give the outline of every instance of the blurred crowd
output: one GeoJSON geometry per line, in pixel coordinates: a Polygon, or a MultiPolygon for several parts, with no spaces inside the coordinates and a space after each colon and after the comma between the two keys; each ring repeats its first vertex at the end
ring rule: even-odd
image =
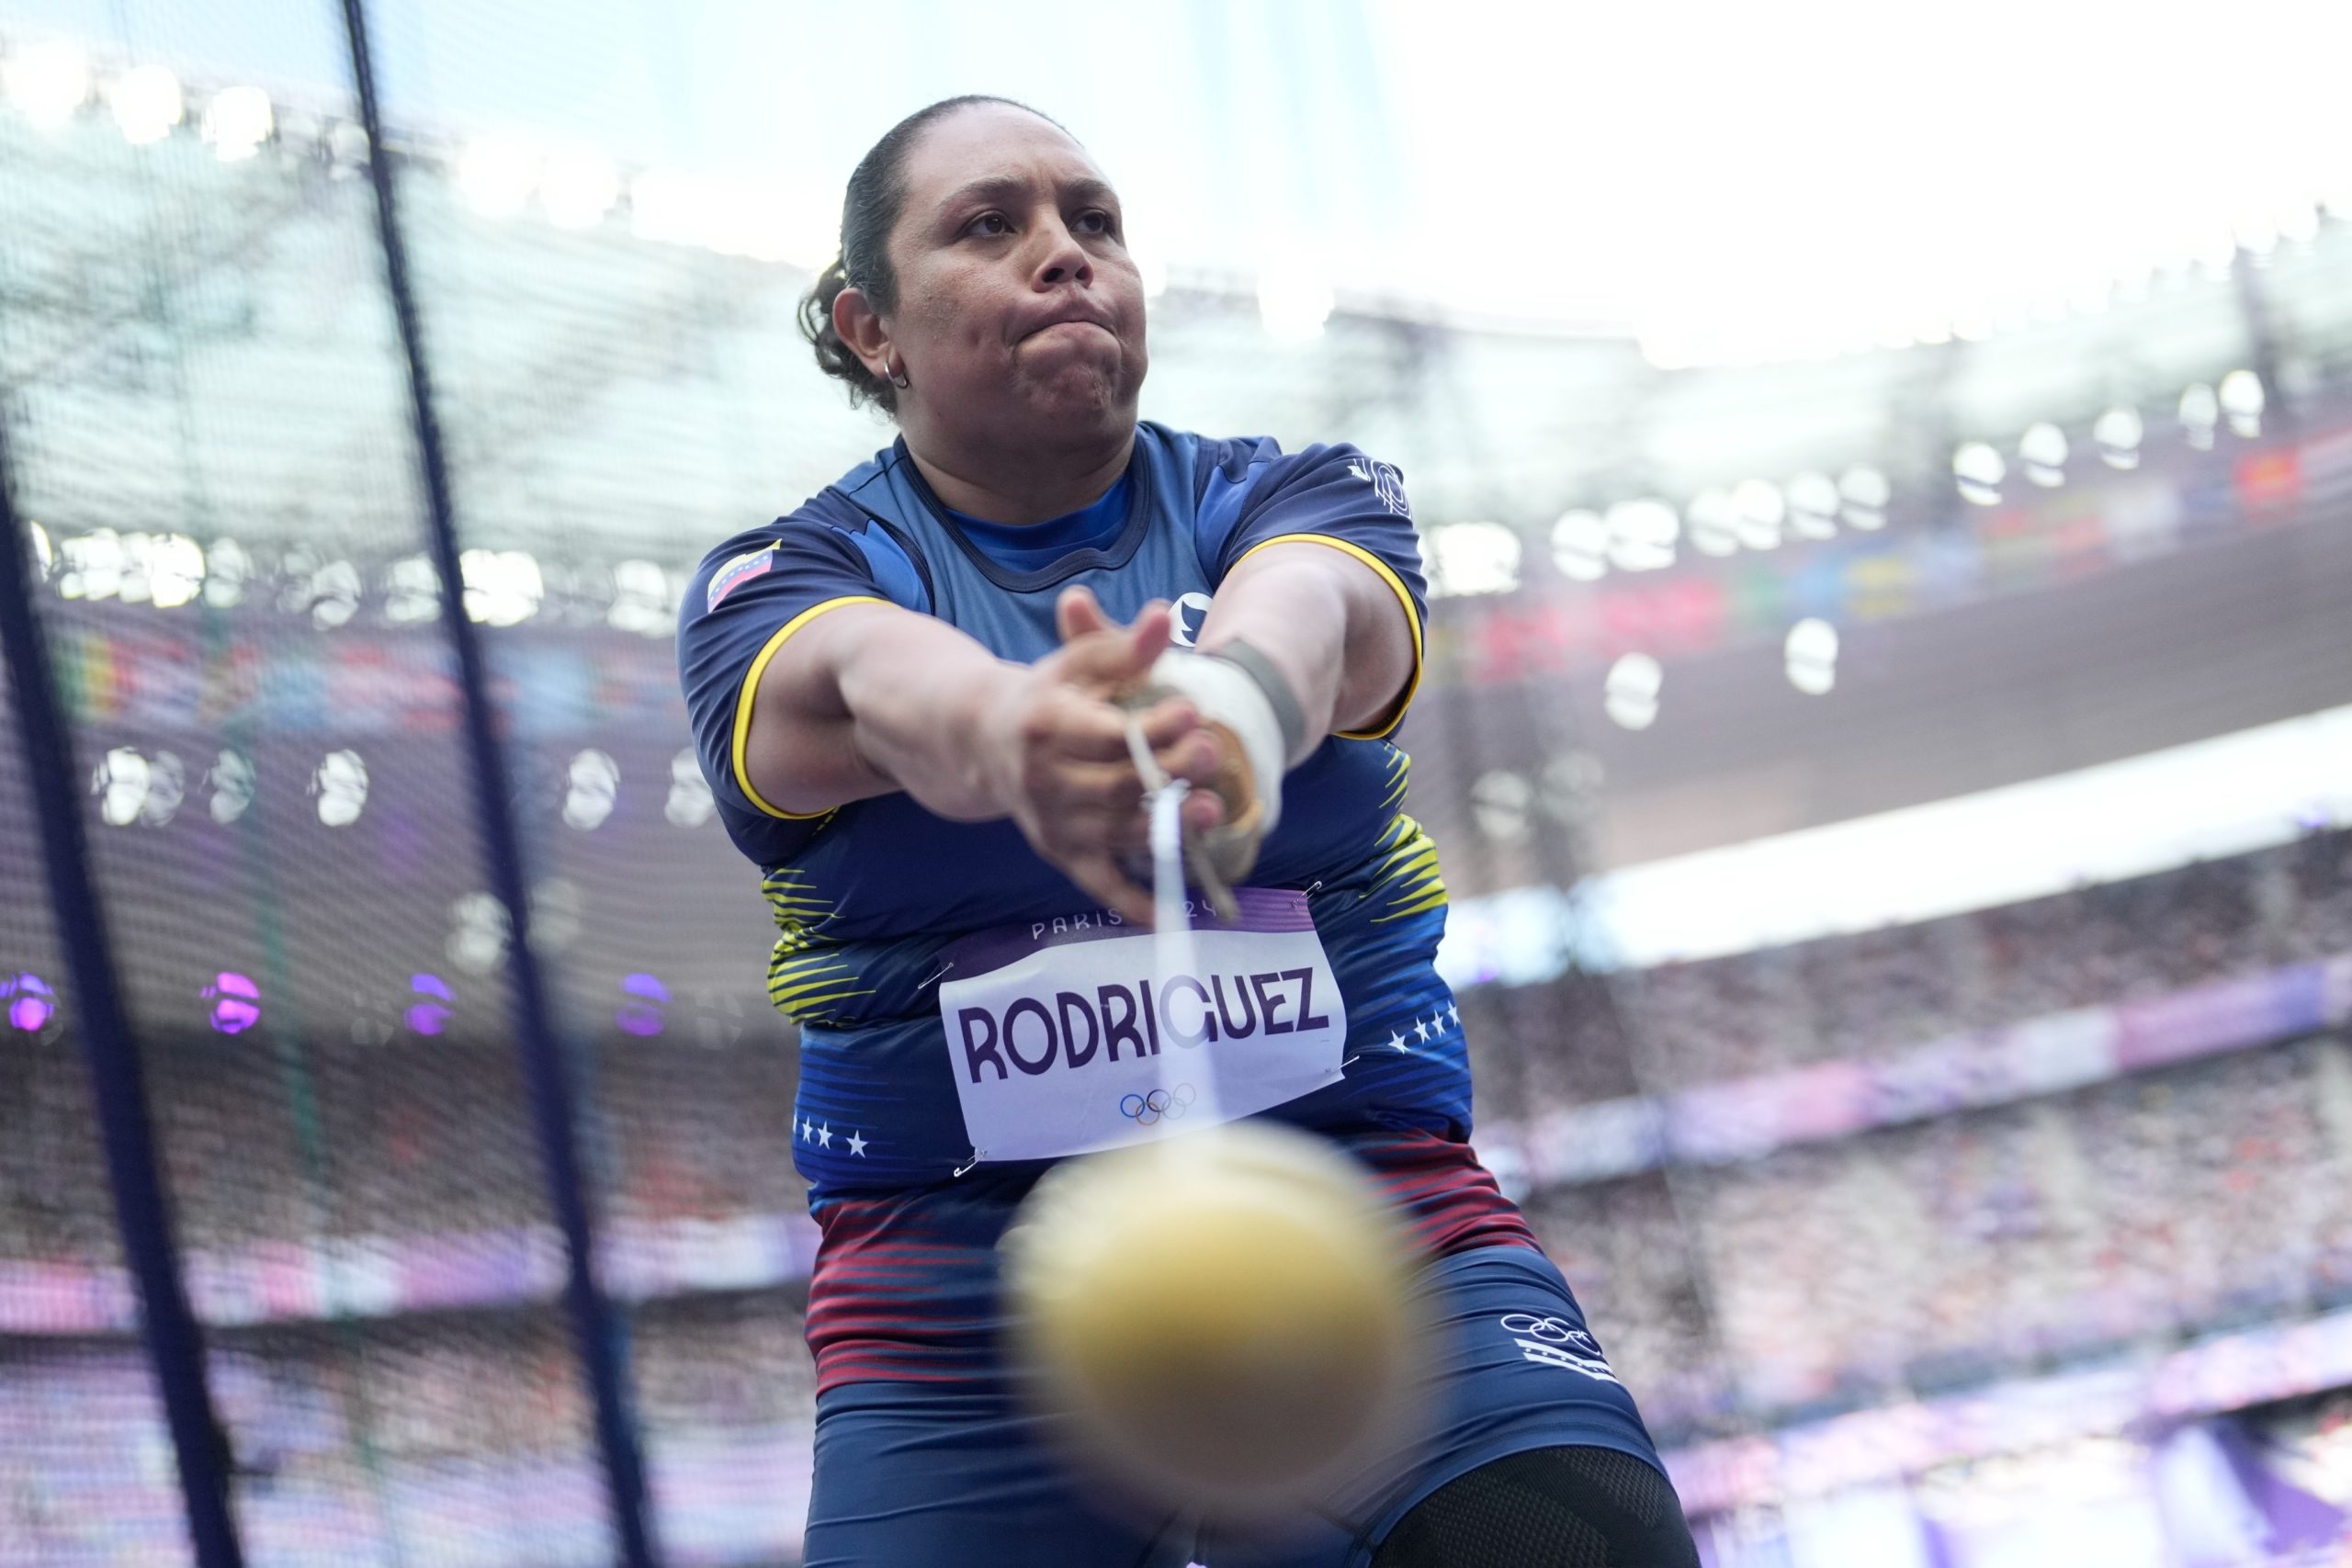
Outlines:
{"type": "Polygon", "coordinates": [[[1529,1203],[1540,1235],[1584,1301],[1596,1332],[1668,1430],[1721,1424],[1745,1413],[1783,1418],[2064,1364],[2077,1357],[2352,1303],[2352,1054],[2339,1039],[2323,1037],[2108,1083],[2051,1099],[1875,1132],[1718,1168],[1689,1168],[1536,1195],[1529,1203]]]}
{"type": "Polygon", "coordinates": [[[2267,851],[1945,919],[1611,976],[1577,976],[1516,992],[1487,988],[1464,1005],[1478,1064],[1481,1114],[1532,1115],[1555,1107],[1641,1092],[1657,1093],[1819,1061],[1871,1056],[2075,1008],[2133,1000],[2352,951],[2352,831],[2324,829],[2267,851]]]}
{"type": "MultiPolygon", "coordinates": [[[[221,1404],[243,1467],[281,1480],[362,1448],[391,1461],[428,1461],[478,1455],[579,1457],[593,1452],[590,1407],[560,1315],[552,1306],[370,1324],[363,1334],[334,1336],[311,1330],[243,1332],[224,1337],[223,1354],[235,1364],[221,1404]]],[[[814,1419],[814,1373],[802,1342],[802,1313],[792,1292],[770,1291],[668,1301],[642,1306],[628,1314],[636,1410],[649,1446],[657,1452],[667,1440],[776,1429],[806,1430],[814,1419]]]]}
{"type": "MultiPolygon", "coordinates": [[[[2352,1301],[2352,1054],[2333,1039],[2285,1043],[2028,1102],[1874,1132],[1715,1168],[1687,1167],[1530,1195],[1530,1214],[1589,1307],[1595,1328],[1668,1435],[1968,1382],[2118,1346],[2352,1301]]],[[[1985,912],[1628,976],[1470,993],[1463,1012],[1480,1065],[1480,1114],[1510,1116],[1907,1045],[2087,1004],[2125,1000],[2352,950],[2352,834],[2327,830],[2274,850],[1985,912]]],[[[209,1034],[148,1045],[149,1087],[183,1245],[229,1253],[306,1238],[399,1239],[546,1226],[548,1200],[515,1054],[490,1043],[339,1041],[310,1050],[209,1034]]],[[[752,1037],[716,1047],[616,1038],[580,1053],[584,1153],[608,1221],[638,1227],[803,1210],[788,1138],[793,1055],[752,1037]]],[[[537,1354],[469,1318],[465,1325],[371,1323],[365,1365],[339,1371],[327,1351],[304,1352],[317,1389],[349,1382],[390,1449],[509,1448],[584,1431],[584,1415],[530,1405],[520,1392],[576,1382],[532,1371],[537,1354]]],[[[71,1040],[0,1038],[0,1264],[119,1262],[86,1077],[71,1040]]],[[[649,1426],[659,1432],[765,1428],[805,1417],[808,1394],[796,1309],[771,1291],[648,1303],[633,1347],[649,1426]]]]}
{"type": "Polygon", "coordinates": [[[0,1032],[0,1266],[53,1260],[119,1266],[121,1250],[113,1209],[106,1200],[109,1182],[98,1142],[89,1079],[70,1043],[0,1032]]]}
{"type": "Polygon", "coordinates": [[[1933,921],[1689,964],[1668,964],[1628,977],[1626,1003],[1662,1087],[1679,1088],[1804,1062],[1856,1057],[2079,1007],[2129,1001],[2269,968],[2352,951],[2352,832],[2314,832],[2277,849],[1933,921]]]}
{"type": "MultiPolygon", "coordinates": [[[[148,1089],[183,1247],[204,1252],[297,1239],[385,1237],[506,1230],[548,1223],[549,1197],[516,1055],[507,1046],[444,1041],[377,1046],[341,1042],[286,1052],[208,1033],[161,1042],[146,1053],[148,1089]]],[[[761,1043],[718,1049],[648,1045],[622,1037],[583,1054],[582,1146],[604,1216],[616,1223],[662,1223],[752,1213],[800,1213],[806,1206],[786,1135],[794,1066],[789,1054],[761,1043]]],[[[120,1256],[86,1073],[71,1040],[16,1044],[0,1035],[0,1265],[26,1259],[113,1264],[120,1256]]]]}
{"type": "MultiPolygon", "coordinates": [[[[1891,1129],[1716,1168],[1685,1168],[1532,1195],[1529,1216],[1584,1303],[1594,1331],[1668,1442],[2062,1367],[2128,1347],[2166,1347],[2200,1334],[2352,1304],[2352,1046],[2325,1036],[2140,1076],[2042,1100],[1891,1129]]],[[[389,1458],[421,1461],[474,1453],[563,1457],[584,1444],[589,1416],[552,1306],[374,1321],[334,1335],[312,1327],[238,1331],[229,1342],[268,1366],[270,1395],[239,1430],[267,1463],[336,1467],[364,1417],[369,1441],[389,1458]],[[309,1438],[285,1427],[290,1410],[310,1412],[309,1438]]],[[[813,1415],[813,1384],[792,1288],[657,1300],[631,1309],[632,1358],[649,1447],[801,1432],[813,1415]]]]}
{"type": "MultiPolygon", "coordinates": [[[[544,1306],[334,1325],[284,1325],[214,1333],[210,1383],[249,1544],[263,1556],[339,1562],[597,1562],[604,1509],[591,1411],[560,1311],[544,1306]]],[[[654,1487],[686,1519],[680,1560],[710,1561],[691,1538],[712,1530],[775,1561],[796,1538],[814,1417],[814,1382],[793,1292],[762,1292],[650,1303],[629,1314],[636,1416],[654,1487]]],[[[178,1562],[186,1549],[147,1368],[135,1346],[76,1340],[0,1358],[0,1562],[178,1562]],[[128,1542],[134,1520],[155,1540],[143,1556],[128,1542]]]]}

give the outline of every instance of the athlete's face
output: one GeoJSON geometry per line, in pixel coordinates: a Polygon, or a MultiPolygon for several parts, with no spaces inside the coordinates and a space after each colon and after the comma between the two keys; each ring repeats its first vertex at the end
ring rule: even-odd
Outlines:
{"type": "Polygon", "coordinates": [[[962,443],[1051,446],[1131,431],[1146,366],[1144,289],[1127,249],[1118,197],[1081,147],[1051,123],[1009,106],[987,104],[958,110],[925,130],[905,162],[906,202],[889,243],[899,285],[896,309],[880,321],[891,355],[912,382],[899,393],[899,416],[911,439],[924,428],[962,443]]]}

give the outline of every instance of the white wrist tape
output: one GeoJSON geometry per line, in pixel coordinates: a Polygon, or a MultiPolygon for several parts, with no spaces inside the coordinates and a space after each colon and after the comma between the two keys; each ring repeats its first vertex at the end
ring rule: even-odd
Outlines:
{"type": "Polygon", "coordinates": [[[1283,730],[1272,701],[1258,682],[1238,665],[1221,659],[1171,647],[1159,655],[1146,678],[1151,686],[1190,699],[1204,721],[1220,724],[1238,739],[1263,815],[1260,836],[1272,831],[1279,818],[1285,759],[1283,730]]]}

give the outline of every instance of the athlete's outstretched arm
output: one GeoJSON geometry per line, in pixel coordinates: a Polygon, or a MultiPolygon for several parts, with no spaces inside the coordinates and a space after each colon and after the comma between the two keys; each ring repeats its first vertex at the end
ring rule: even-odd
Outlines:
{"type": "Polygon", "coordinates": [[[1378,730],[1392,719],[1410,691],[1417,669],[1418,643],[1413,611],[1391,581],[1349,550],[1302,538],[1277,541],[1246,555],[1218,586],[1197,641],[1206,653],[1238,638],[1261,652],[1290,682],[1306,720],[1300,750],[1286,761],[1295,765],[1330,734],[1378,730]]]}
{"type": "MultiPolygon", "coordinates": [[[[933,617],[884,604],[845,604],[794,631],[760,672],[744,743],[743,768],[762,797],[793,815],[819,813],[850,801],[902,789],[937,816],[963,821],[1012,817],[1043,856],[1121,914],[1148,924],[1150,898],[1118,869],[1119,853],[1142,846],[1148,834],[1139,783],[1126,743],[1124,714],[1109,698],[1140,677],[1169,641],[1169,609],[1155,604],[1126,628],[1104,623],[1088,594],[1064,595],[1062,648],[1033,666],[1001,660],[967,635],[933,617]]],[[[1196,780],[1212,777],[1218,759],[1189,703],[1167,702],[1143,715],[1145,735],[1168,772],[1196,780]]],[[[1213,824],[1220,807],[1205,791],[1187,807],[1193,827],[1213,824]]]]}

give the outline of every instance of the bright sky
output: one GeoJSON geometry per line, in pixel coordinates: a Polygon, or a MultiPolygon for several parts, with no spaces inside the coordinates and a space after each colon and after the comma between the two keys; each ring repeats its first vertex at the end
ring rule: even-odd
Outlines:
{"type": "MultiPolygon", "coordinates": [[[[1311,278],[1350,293],[1402,295],[1466,314],[1631,328],[1668,354],[1792,351],[1938,333],[2068,299],[2086,304],[2111,283],[2311,224],[2316,201],[2352,215],[2351,6],[2339,0],[2021,0],[1534,5],[1492,0],[1203,0],[1159,6],[982,0],[377,0],[374,16],[390,111],[397,121],[460,132],[500,131],[741,180],[821,236],[854,158],[896,118],[939,96],[980,89],[1025,97],[1069,123],[1124,186],[1138,243],[1176,269],[1311,278]]],[[[13,37],[68,32],[198,78],[340,87],[339,8],[319,0],[9,0],[13,37]]]]}

